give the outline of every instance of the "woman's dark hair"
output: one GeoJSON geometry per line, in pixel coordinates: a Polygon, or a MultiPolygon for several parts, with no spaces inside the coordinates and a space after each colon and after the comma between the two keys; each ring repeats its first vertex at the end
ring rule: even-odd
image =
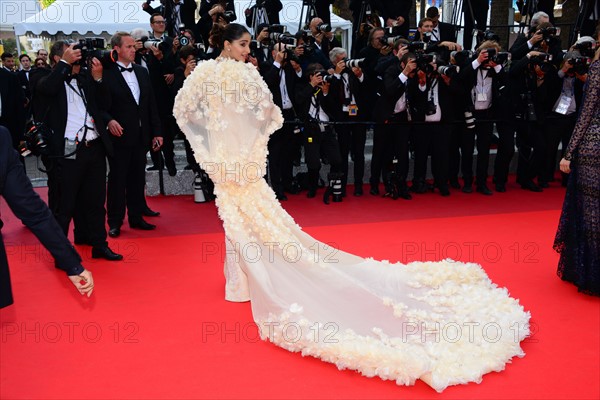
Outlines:
{"type": "Polygon", "coordinates": [[[217,45],[221,50],[224,48],[224,42],[227,41],[232,42],[241,38],[245,34],[250,32],[242,25],[234,23],[230,23],[225,28],[221,27],[216,23],[211,31],[211,36],[213,36],[213,43],[217,45]]]}

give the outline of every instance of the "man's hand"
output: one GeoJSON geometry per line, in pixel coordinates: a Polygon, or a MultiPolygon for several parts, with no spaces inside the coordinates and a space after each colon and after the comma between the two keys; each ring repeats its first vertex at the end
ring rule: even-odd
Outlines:
{"type": "Polygon", "coordinates": [[[174,74],[165,74],[164,76],[165,82],[168,84],[166,85],[171,85],[173,83],[174,79],[174,74]]]}
{"type": "Polygon", "coordinates": [[[488,61],[488,53],[487,49],[482,49],[484,50],[481,50],[477,58],[477,60],[479,64],[484,64],[487,59],[488,61]]]}
{"type": "Polygon", "coordinates": [[[210,9],[209,14],[211,16],[212,16],[219,13],[224,13],[224,9],[223,8],[221,5],[217,4],[210,9]]]}
{"type": "Polygon", "coordinates": [[[363,72],[361,68],[359,67],[354,67],[353,66],[352,71],[356,77],[360,79],[363,75],[363,72]]]}
{"type": "Polygon", "coordinates": [[[149,47],[151,48],[150,49],[156,59],[160,61],[162,60],[164,56],[162,51],[157,47],[153,45],[149,47]]]}
{"type": "Polygon", "coordinates": [[[323,78],[320,73],[316,73],[318,74],[315,74],[310,77],[310,82],[311,86],[315,87],[323,83],[323,78]]]}
{"type": "Polygon", "coordinates": [[[278,64],[282,65],[284,60],[286,59],[286,55],[285,50],[281,51],[277,51],[274,61],[280,63],[278,64]]]}
{"type": "Polygon", "coordinates": [[[136,51],[138,51],[144,48],[142,41],[140,39],[136,39],[138,40],[135,40],[135,44],[134,46],[136,51]]]}
{"type": "Polygon", "coordinates": [[[186,78],[192,73],[196,66],[196,61],[194,58],[186,63],[186,66],[184,71],[184,75],[186,78]]]}
{"type": "Polygon", "coordinates": [[[295,48],[294,52],[297,57],[300,57],[304,55],[304,46],[299,46],[295,48]]]}
{"type": "Polygon", "coordinates": [[[157,136],[152,139],[152,151],[156,152],[159,151],[163,144],[163,138],[159,136],[157,136]]]}
{"type": "Polygon", "coordinates": [[[450,51],[461,51],[462,49],[462,47],[457,43],[446,41],[444,41],[439,44],[441,46],[447,47],[450,51]]]}
{"type": "Polygon", "coordinates": [[[249,54],[247,60],[250,63],[258,70],[259,68],[259,64],[257,58],[253,57],[249,54]]]}
{"type": "Polygon", "coordinates": [[[267,39],[269,35],[268,28],[266,27],[262,29],[262,30],[257,37],[256,41],[261,42],[267,39]]]}
{"type": "Polygon", "coordinates": [[[402,16],[398,16],[396,19],[398,27],[399,26],[400,26],[404,24],[405,20],[402,16]]]}
{"type": "Polygon", "coordinates": [[[66,48],[63,53],[62,59],[66,62],[71,65],[75,62],[79,61],[82,57],[80,49],[74,49],[75,44],[73,43],[66,48]]]}
{"type": "Polygon", "coordinates": [[[405,76],[409,77],[412,72],[417,68],[416,60],[413,58],[409,58],[409,59],[404,68],[402,72],[405,76]]]}
{"type": "Polygon", "coordinates": [[[533,46],[538,43],[543,39],[543,35],[540,29],[529,39],[529,43],[533,46]]]}
{"type": "Polygon", "coordinates": [[[69,278],[73,284],[77,289],[81,295],[85,295],[86,293],[89,298],[91,296],[94,288],[94,283],[91,271],[85,269],[80,275],[69,276],[69,278]]]}
{"type": "Polygon", "coordinates": [[[345,61],[344,60],[340,60],[335,66],[334,74],[341,74],[344,69],[345,69],[346,65],[345,61]]]}
{"type": "Polygon", "coordinates": [[[107,126],[109,131],[113,136],[120,137],[122,136],[124,132],[122,127],[117,121],[113,119],[114,120],[109,121],[107,126]]]}
{"type": "Polygon", "coordinates": [[[98,59],[94,57],[91,62],[91,72],[93,79],[97,81],[98,80],[102,79],[103,73],[103,67],[101,63],[98,59]]]}
{"type": "Polygon", "coordinates": [[[408,47],[407,45],[403,45],[398,48],[396,55],[399,61],[405,54],[409,53],[408,52],[408,47]]]}
{"type": "Polygon", "coordinates": [[[571,161],[567,160],[564,158],[562,158],[559,165],[561,172],[569,174],[571,171],[570,167],[571,161]]]}

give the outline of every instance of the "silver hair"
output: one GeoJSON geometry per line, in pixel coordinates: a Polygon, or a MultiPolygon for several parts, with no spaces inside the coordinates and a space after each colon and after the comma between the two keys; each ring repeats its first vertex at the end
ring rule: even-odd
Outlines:
{"type": "Polygon", "coordinates": [[[139,40],[143,37],[145,36],[148,37],[149,35],[147,30],[143,28],[134,28],[130,33],[130,34],[135,40],[139,40]]]}
{"type": "Polygon", "coordinates": [[[341,54],[347,53],[348,52],[344,49],[340,47],[335,47],[331,49],[329,53],[329,57],[331,62],[334,63],[336,62],[336,58],[341,54]]]}
{"type": "Polygon", "coordinates": [[[540,18],[548,18],[549,20],[549,15],[546,13],[542,11],[537,11],[539,12],[534,13],[531,19],[530,26],[533,27],[537,26],[539,23],[540,18]]]}

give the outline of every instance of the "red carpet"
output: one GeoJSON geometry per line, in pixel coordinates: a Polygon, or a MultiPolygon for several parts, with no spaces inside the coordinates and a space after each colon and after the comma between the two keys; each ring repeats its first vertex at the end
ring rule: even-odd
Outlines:
{"type": "Polygon", "coordinates": [[[447,199],[435,194],[418,195],[411,201],[349,196],[343,203],[326,206],[316,199],[309,200],[302,196],[293,196],[283,205],[305,230],[319,239],[356,254],[394,261],[453,259],[479,262],[496,284],[507,287],[532,314],[532,336],[522,345],[527,355],[508,364],[505,371],[486,375],[482,383],[450,388],[440,395],[421,382],[413,387],[400,387],[391,382],[365,378],[352,371],[339,371],[333,365],[291,353],[259,340],[251,315],[250,305],[224,302],[223,250],[223,232],[213,204],[194,204],[190,197],[149,198],[150,207],[161,212],[161,216],[150,220],[159,226],[154,232],[131,231],[125,224],[121,238],[109,241],[112,247],[126,256],[125,262],[112,263],[90,259],[90,248],[78,245],[86,266],[95,273],[96,289],[91,299],[80,297],[62,273],[56,271],[48,254],[2,203],[1,212],[7,226],[1,231],[7,244],[16,304],[0,312],[0,398],[269,398],[319,399],[323,398],[558,399],[600,399],[600,299],[578,293],[575,287],[558,279],[555,272],[558,258],[551,247],[564,194],[563,189],[551,188],[538,195],[509,186],[509,192],[488,197],[477,194],[466,195],[456,191],[447,199]]]}

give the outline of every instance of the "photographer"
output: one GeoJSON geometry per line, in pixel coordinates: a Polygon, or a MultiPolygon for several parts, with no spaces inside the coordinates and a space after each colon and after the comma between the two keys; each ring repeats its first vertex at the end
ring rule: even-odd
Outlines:
{"type": "MultiPolygon", "coordinates": [[[[556,161],[559,143],[562,143],[563,154],[570,140],[582,102],[583,88],[587,78],[588,64],[588,57],[593,58],[596,42],[590,37],[581,37],[565,56],[562,67],[558,72],[558,84],[553,94],[554,102],[551,113],[553,117],[552,122],[548,124],[546,153],[544,169],[545,179],[548,183],[553,181],[557,165],[556,161]]],[[[562,183],[565,187],[568,174],[562,174],[562,183]]]]}
{"type": "Polygon", "coordinates": [[[12,136],[12,144],[13,148],[18,149],[20,144],[23,139],[23,134],[25,131],[25,108],[26,100],[25,93],[20,84],[18,76],[14,73],[0,67],[0,125],[6,126],[9,130],[12,136]]]}
{"type": "Polygon", "coordinates": [[[330,50],[336,47],[341,47],[341,43],[335,37],[331,27],[329,24],[325,24],[321,18],[317,17],[311,20],[309,26],[310,33],[311,35],[312,43],[326,55],[329,55],[330,50]]]}
{"type": "MultiPolygon", "coordinates": [[[[283,43],[276,43],[272,51],[273,62],[266,64],[264,78],[273,96],[274,103],[281,109],[285,121],[289,122],[298,119],[294,105],[295,97],[295,88],[300,82],[303,75],[300,65],[293,59],[292,52],[283,43]]],[[[292,187],[293,163],[294,155],[301,144],[300,135],[300,129],[294,125],[287,123],[269,137],[268,150],[269,171],[272,187],[278,200],[287,200],[286,192],[296,194],[298,189],[292,187]]]]}
{"type": "MultiPolygon", "coordinates": [[[[54,258],[56,267],[66,272],[70,280],[82,295],[91,296],[94,288],[92,273],[81,265],[81,258],[63,233],[50,211],[34,190],[19,159],[19,154],[11,147],[11,135],[5,127],[0,126],[0,194],[14,214],[18,218],[28,227],[54,258]]],[[[13,299],[6,251],[2,234],[0,233],[0,308],[6,307],[14,303],[13,299]]],[[[0,232],[3,224],[0,219],[0,232]]]]}
{"type": "Polygon", "coordinates": [[[519,60],[526,56],[532,50],[546,52],[552,55],[554,64],[558,66],[562,59],[562,50],[560,44],[560,40],[555,36],[556,30],[549,22],[549,18],[547,14],[543,12],[536,12],[531,19],[531,27],[528,32],[528,35],[520,34],[515,41],[509,50],[512,56],[513,61],[519,60]]]}
{"type": "Polygon", "coordinates": [[[419,54],[415,57],[418,70],[415,78],[410,78],[413,82],[408,87],[408,98],[411,121],[422,122],[413,126],[414,150],[415,163],[412,191],[420,194],[426,192],[428,188],[426,182],[427,162],[430,148],[432,152],[432,169],[434,180],[434,187],[438,189],[442,196],[449,196],[448,181],[449,151],[450,131],[448,123],[453,117],[452,113],[450,84],[451,78],[438,72],[438,66],[435,56],[430,54],[419,54]]]}
{"type": "Polygon", "coordinates": [[[427,53],[434,53],[439,55],[443,60],[450,60],[450,55],[452,51],[458,51],[462,50],[461,46],[457,43],[448,41],[440,41],[434,40],[432,32],[434,28],[433,20],[429,18],[424,18],[419,21],[418,27],[419,40],[426,44],[425,51],[427,53]]]}
{"type": "Polygon", "coordinates": [[[395,42],[393,51],[395,62],[388,66],[384,74],[384,90],[376,105],[374,114],[376,122],[385,125],[380,128],[383,137],[374,143],[372,163],[372,176],[380,176],[382,168],[387,169],[384,173],[384,182],[386,186],[386,194],[394,199],[398,197],[408,200],[412,198],[406,185],[409,162],[409,140],[411,128],[407,123],[408,119],[407,87],[409,83],[416,84],[415,76],[417,66],[415,60],[416,56],[408,51],[407,42],[402,39],[395,42]]]}
{"type": "Polygon", "coordinates": [[[558,79],[557,70],[550,60],[551,56],[547,53],[532,50],[522,59],[512,63],[509,73],[511,81],[511,88],[513,92],[513,103],[515,108],[517,143],[519,154],[517,170],[517,181],[523,189],[541,193],[543,187],[547,187],[546,178],[542,171],[546,150],[545,131],[547,130],[546,117],[551,111],[555,99],[552,94],[558,79]],[[538,180],[537,186],[533,181],[537,176],[538,180]]]}
{"type": "Polygon", "coordinates": [[[319,64],[323,66],[329,74],[333,72],[333,65],[326,54],[322,52],[319,48],[312,44],[310,39],[306,32],[301,31],[295,34],[296,42],[297,44],[294,53],[299,60],[302,68],[304,71],[311,64],[319,64]]]}
{"type": "MultiPolygon", "coordinates": [[[[329,177],[339,179],[341,158],[337,140],[331,126],[327,124],[338,112],[339,104],[336,100],[339,94],[335,91],[339,90],[339,82],[326,72],[321,64],[310,64],[304,72],[308,78],[308,82],[303,81],[298,84],[296,90],[296,101],[299,117],[305,122],[303,136],[304,141],[305,157],[308,169],[308,189],[307,198],[315,198],[319,176],[319,171],[321,166],[320,159],[322,154],[329,160],[331,167],[329,177]]],[[[328,203],[328,194],[331,188],[326,191],[324,201],[328,203]]]]}
{"type": "Polygon", "coordinates": [[[253,28],[255,32],[260,32],[260,30],[255,28],[261,24],[280,24],[279,12],[282,10],[283,6],[280,0],[257,0],[255,4],[249,8],[245,10],[245,21],[247,26],[253,28]],[[264,10],[264,14],[260,13],[264,10]]]}
{"type": "Polygon", "coordinates": [[[499,104],[501,100],[501,91],[506,90],[507,77],[502,64],[508,61],[508,53],[501,53],[499,45],[493,41],[484,41],[477,50],[477,58],[463,66],[460,73],[460,81],[468,90],[468,108],[475,120],[473,129],[464,129],[461,146],[462,161],[461,165],[464,183],[462,191],[466,193],[472,193],[473,175],[473,155],[476,137],[477,149],[476,192],[486,195],[493,195],[487,184],[490,146],[493,133],[493,124],[490,120],[495,119],[498,115],[499,104]]]}
{"type": "Polygon", "coordinates": [[[209,39],[214,24],[219,24],[224,26],[231,22],[235,21],[237,17],[235,13],[234,2],[231,0],[201,0],[199,14],[200,18],[196,24],[196,31],[204,41],[204,45],[208,49],[209,47],[218,48],[217,42],[211,45],[209,39]]]}
{"type": "Polygon", "coordinates": [[[114,153],[106,128],[106,122],[102,117],[98,108],[99,100],[108,91],[103,82],[103,64],[95,57],[82,58],[81,44],[58,41],[51,46],[50,59],[53,65],[53,69],[37,80],[33,89],[35,102],[34,109],[36,122],[44,124],[54,132],[48,143],[51,151],[47,159],[49,198],[51,192],[56,220],[67,237],[70,223],[73,218],[75,243],[92,245],[92,258],[102,258],[112,261],[123,260],[122,256],[113,252],[108,246],[105,223],[106,211],[104,207],[106,196],[106,156],[112,157],[114,153]]]}
{"type": "Polygon", "coordinates": [[[342,124],[336,125],[335,130],[337,134],[341,154],[342,192],[345,197],[348,173],[348,156],[350,155],[354,163],[354,196],[361,196],[363,192],[363,183],[365,156],[366,125],[359,122],[368,121],[367,114],[362,110],[367,110],[366,99],[365,95],[369,85],[361,68],[362,60],[347,60],[347,51],[340,47],[334,47],[329,54],[330,59],[334,66],[334,75],[341,83],[338,101],[338,113],[335,117],[336,121],[342,122],[359,123],[350,125],[342,124]]]}
{"type": "Polygon", "coordinates": [[[192,28],[195,24],[196,1],[192,0],[165,0],[159,11],[153,8],[149,4],[151,0],[149,0],[142,4],[142,9],[150,14],[160,13],[166,21],[166,29],[170,37],[175,37],[181,34],[182,27],[192,28]]]}

